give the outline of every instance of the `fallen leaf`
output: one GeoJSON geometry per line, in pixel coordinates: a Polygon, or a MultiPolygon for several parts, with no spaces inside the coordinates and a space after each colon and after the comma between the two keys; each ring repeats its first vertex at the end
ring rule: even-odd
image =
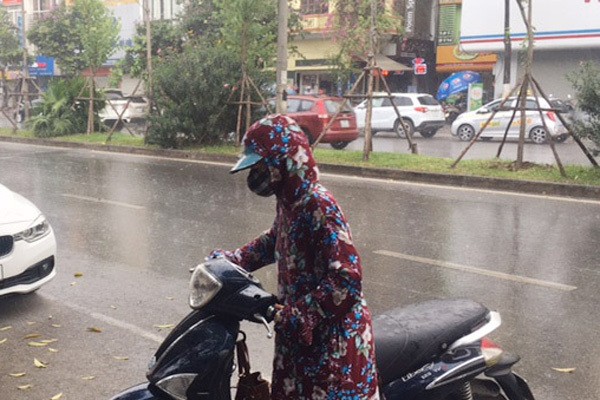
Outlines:
{"type": "Polygon", "coordinates": [[[34,365],[38,368],[46,368],[47,366],[46,364],[40,361],[36,358],[34,358],[34,365]]]}
{"type": "Polygon", "coordinates": [[[553,367],[552,369],[558,372],[567,373],[572,373],[577,369],[575,368],[555,368],[553,367]]]}
{"type": "Polygon", "coordinates": [[[76,282],[71,282],[70,284],[71,286],[75,286],[76,284],[76,282]]]}
{"type": "Polygon", "coordinates": [[[33,325],[37,323],[33,321],[29,321],[28,320],[27,325],[33,325]]]}
{"type": "Polygon", "coordinates": [[[52,348],[48,348],[48,351],[53,353],[57,353],[59,351],[56,349],[52,348]]]}
{"type": "Polygon", "coordinates": [[[0,344],[2,344],[6,342],[7,340],[7,338],[3,338],[5,339],[0,340],[0,344]]]}
{"type": "Polygon", "coordinates": [[[48,343],[38,342],[30,342],[29,341],[28,346],[33,347],[44,347],[48,345],[48,343]]]}
{"type": "Polygon", "coordinates": [[[63,392],[59,393],[52,397],[51,400],[59,400],[61,397],[62,399],[63,393],[61,393],[63,392]]]}
{"type": "Polygon", "coordinates": [[[62,326],[59,324],[52,324],[51,326],[55,328],[59,328],[62,326]]]}
{"type": "Polygon", "coordinates": [[[123,361],[129,360],[129,358],[125,356],[113,356],[116,360],[123,361]]]}
{"type": "Polygon", "coordinates": [[[103,331],[99,328],[95,327],[88,327],[87,329],[89,332],[100,333],[103,331]]]}
{"type": "Polygon", "coordinates": [[[11,377],[15,377],[16,378],[25,376],[26,374],[25,372],[21,372],[19,373],[9,373],[9,374],[11,377]]]}
{"type": "Polygon", "coordinates": [[[32,339],[41,337],[42,335],[38,333],[31,333],[33,334],[29,334],[23,337],[23,339],[32,339]]]}
{"type": "Polygon", "coordinates": [[[6,331],[12,329],[12,326],[7,326],[0,328],[0,331],[6,331]]]}
{"type": "Polygon", "coordinates": [[[165,298],[168,300],[174,300],[174,297],[169,296],[165,298]]]}
{"type": "Polygon", "coordinates": [[[117,309],[117,307],[113,305],[111,305],[110,308],[113,309],[117,309]]]}
{"type": "Polygon", "coordinates": [[[85,376],[80,379],[84,380],[91,380],[95,379],[95,376],[85,376]]]}
{"type": "Polygon", "coordinates": [[[75,272],[77,273],[74,273],[74,277],[78,278],[83,276],[83,273],[79,272],[75,272]]]}
{"type": "Polygon", "coordinates": [[[52,339],[48,339],[42,340],[39,342],[48,344],[50,343],[53,343],[58,341],[58,339],[54,339],[54,338],[52,339]]]}
{"type": "Polygon", "coordinates": [[[34,385],[29,384],[25,385],[17,386],[19,390],[25,390],[29,389],[33,387],[33,386],[34,385]]]}
{"type": "Polygon", "coordinates": [[[165,324],[161,325],[154,325],[154,327],[161,329],[170,329],[174,327],[176,325],[172,324],[165,324]]]}

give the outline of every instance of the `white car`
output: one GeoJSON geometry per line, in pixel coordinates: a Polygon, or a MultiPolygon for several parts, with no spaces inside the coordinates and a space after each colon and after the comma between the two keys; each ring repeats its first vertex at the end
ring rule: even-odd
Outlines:
{"type": "MultiPolygon", "coordinates": [[[[553,108],[542,98],[538,98],[544,118],[542,122],[535,97],[528,97],[526,103],[526,138],[531,139],[534,143],[539,144],[547,142],[549,133],[555,142],[563,142],[568,136],[567,131],[554,112],[548,110],[553,108]],[[549,131],[544,128],[544,120],[549,131]]],[[[495,110],[499,109],[502,99],[497,99],[483,106],[476,110],[460,114],[451,126],[451,134],[464,141],[470,141],[479,131],[495,110]]],[[[493,138],[503,138],[507,127],[513,114],[513,109],[517,106],[518,98],[511,98],[505,104],[502,110],[498,111],[480,136],[481,140],[489,140],[493,138]]],[[[521,122],[521,113],[518,109],[508,131],[507,138],[512,139],[519,138],[521,122]]]]}
{"type": "Polygon", "coordinates": [[[55,264],[56,244],[54,232],[46,219],[39,209],[28,200],[0,184],[0,296],[13,293],[23,294],[33,292],[56,276],[55,264]]]}
{"type": "MultiPolygon", "coordinates": [[[[440,128],[444,126],[445,122],[445,115],[442,107],[432,95],[421,93],[392,93],[393,100],[404,122],[406,128],[410,133],[419,132],[423,137],[428,138],[433,137],[440,128]]],[[[403,131],[399,125],[399,120],[389,97],[385,97],[388,93],[374,93],[371,126],[373,134],[379,131],[399,131],[402,135],[403,131]]],[[[367,99],[354,108],[358,127],[361,131],[365,127],[367,104],[367,99]]]]}
{"type": "Polygon", "coordinates": [[[121,90],[117,89],[105,89],[104,94],[106,98],[106,106],[98,113],[101,120],[108,128],[112,127],[114,123],[118,121],[117,125],[117,129],[121,129],[124,123],[134,122],[143,120],[147,117],[149,108],[147,100],[141,96],[124,96],[121,90]],[[119,115],[121,115],[121,119],[119,120],[119,115]]]}

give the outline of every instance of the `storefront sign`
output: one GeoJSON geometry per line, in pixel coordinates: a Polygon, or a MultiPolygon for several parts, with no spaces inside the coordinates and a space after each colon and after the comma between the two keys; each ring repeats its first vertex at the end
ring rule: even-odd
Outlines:
{"type": "Polygon", "coordinates": [[[416,0],[406,0],[405,17],[405,36],[409,37],[415,34],[415,16],[416,0]]]}
{"type": "Polygon", "coordinates": [[[38,76],[36,77],[45,76],[54,76],[55,67],[54,58],[47,57],[43,56],[37,56],[35,62],[30,66],[29,71],[30,76],[38,76]]]}
{"type": "Polygon", "coordinates": [[[1,3],[4,7],[21,6],[23,2],[23,0],[2,0],[1,3]]]}

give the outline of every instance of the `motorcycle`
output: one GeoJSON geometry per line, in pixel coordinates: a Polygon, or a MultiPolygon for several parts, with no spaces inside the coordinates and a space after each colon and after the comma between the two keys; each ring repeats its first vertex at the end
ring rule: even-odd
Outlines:
{"type": "MultiPolygon", "coordinates": [[[[511,370],[520,358],[505,351],[485,337],[501,325],[501,317],[498,313],[470,300],[457,299],[453,300],[434,300],[396,309],[374,318],[373,324],[381,394],[381,398],[387,400],[495,400],[534,400],[533,396],[525,380],[511,370]]],[[[134,386],[115,396],[111,400],[197,400],[204,399],[231,400],[230,380],[234,370],[234,351],[242,319],[264,324],[268,337],[273,337],[270,325],[275,311],[276,297],[264,290],[256,278],[235,264],[221,258],[207,261],[193,269],[190,285],[189,303],[193,311],[178,324],[159,347],[150,364],[147,374],[148,381],[134,386]]]]}

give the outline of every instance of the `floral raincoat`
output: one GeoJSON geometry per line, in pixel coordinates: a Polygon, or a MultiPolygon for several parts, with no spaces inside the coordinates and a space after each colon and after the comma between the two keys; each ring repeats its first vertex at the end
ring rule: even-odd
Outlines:
{"type": "Polygon", "coordinates": [[[319,182],[319,172],[305,136],[293,120],[283,116],[273,116],[256,122],[244,136],[245,149],[256,152],[265,160],[271,171],[272,180],[278,181],[276,217],[272,227],[250,243],[232,252],[222,252],[229,258],[250,272],[275,262],[278,269],[278,297],[284,308],[281,313],[282,319],[276,326],[275,354],[272,382],[272,399],[300,399],[323,400],[328,399],[371,400],[379,398],[371,315],[364,299],[361,286],[362,272],[360,258],[353,244],[349,226],[334,197],[319,182]]]}

